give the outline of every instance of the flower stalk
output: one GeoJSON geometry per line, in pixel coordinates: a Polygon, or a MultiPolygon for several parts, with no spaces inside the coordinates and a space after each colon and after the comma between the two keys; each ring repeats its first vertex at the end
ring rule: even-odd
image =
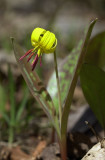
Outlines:
{"type": "Polygon", "coordinates": [[[59,117],[60,125],[61,127],[61,123],[62,111],[61,98],[60,89],[60,85],[58,72],[58,68],[56,55],[56,51],[54,51],[54,59],[55,67],[56,77],[57,83],[58,93],[59,107],[59,117]]]}

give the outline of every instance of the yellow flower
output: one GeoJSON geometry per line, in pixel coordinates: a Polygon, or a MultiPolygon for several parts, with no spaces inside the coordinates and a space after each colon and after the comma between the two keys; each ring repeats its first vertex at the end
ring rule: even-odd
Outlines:
{"type": "Polygon", "coordinates": [[[31,49],[24,54],[26,55],[24,55],[19,59],[21,60],[25,57],[29,55],[28,60],[27,58],[27,62],[29,62],[32,56],[36,53],[36,55],[33,61],[32,62],[32,69],[33,71],[37,63],[40,56],[42,56],[43,53],[49,54],[47,53],[53,53],[55,51],[57,44],[57,40],[55,36],[56,35],[51,32],[41,28],[35,28],[32,33],[31,36],[31,40],[32,46],[35,48],[31,49]]]}

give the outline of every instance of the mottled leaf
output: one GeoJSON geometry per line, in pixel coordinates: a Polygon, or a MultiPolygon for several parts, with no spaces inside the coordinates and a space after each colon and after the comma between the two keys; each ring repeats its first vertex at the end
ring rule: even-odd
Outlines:
{"type": "Polygon", "coordinates": [[[94,64],[96,65],[105,71],[105,31],[103,32],[102,32],[93,37],[90,42],[88,47],[85,59],[85,62],[88,63],[94,64]]]}
{"type": "Polygon", "coordinates": [[[105,72],[98,67],[90,64],[83,64],[80,74],[80,78],[83,91],[86,99],[96,116],[99,121],[104,129],[105,129],[105,72]]]}
{"type": "MultiPolygon", "coordinates": [[[[71,53],[63,60],[62,61],[58,66],[59,75],[60,81],[60,86],[61,96],[61,100],[62,104],[63,104],[67,95],[68,89],[72,79],[72,76],[74,72],[76,63],[78,59],[80,50],[81,50],[81,46],[83,45],[83,40],[80,40],[79,44],[78,45],[75,49],[73,49],[71,53]]],[[[58,110],[59,105],[58,102],[58,97],[57,92],[58,92],[57,88],[56,77],[55,72],[54,72],[51,77],[48,83],[48,84],[47,88],[49,92],[52,97],[54,103],[54,107],[55,105],[57,112],[58,110]]]]}
{"type": "Polygon", "coordinates": [[[34,71],[36,70],[32,71],[31,64],[29,63],[27,63],[27,59],[25,58],[21,61],[20,62],[19,58],[24,55],[24,52],[20,45],[15,42],[14,41],[13,39],[13,44],[15,56],[18,64],[21,70],[23,76],[31,92],[35,98],[39,103],[42,108],[43,109],[50,119],[51,120],[53,121],[54,109],[53,101],[52,100],[43,83],[40,79],[36,72],[34,71]]]}
{"type": "MultiPolygon", "coordinates": [[[[84,35],[83,37],[78,44],[76,48],[74,48],[70,54],[63,60],[62,61],[58,66],[59,73],[60,83],[61,99],[62,107],[64,103],[67,95],[70,84],[72,80],[72,77],[74,73],[75,67],[77,63],[77,61],[79,57],[82,45],[83,45],[84,35]]],[[[50,80],[49,80],[47,88],[52,98],[57,111],[59,110],[58,107],[59,107],[58,100],[58,96],[57,91],[58,93],[56,79],[55,71],[50,78],[50,80]]]]}
{"type": "Polygon", "coordinates": [[[72,76],[72,81],[71,79],[70,85],[66,99],[64,106],[62,117],[61,128],[61,137],[62,141],[64,141],[67,129],[67,124],[70,108],[71,104],[74,91],[77,81],[81,67],[84,60],[85,55],[89,41],[91,34],[92,31],[97,19],[95,20],[94,20],[91,22],[89,27],[87,33],[84,38],[84,42],[82,47],[79,53],[78,52],[79,56],[79,57],[75,65],[75,70],[72,76]]]}

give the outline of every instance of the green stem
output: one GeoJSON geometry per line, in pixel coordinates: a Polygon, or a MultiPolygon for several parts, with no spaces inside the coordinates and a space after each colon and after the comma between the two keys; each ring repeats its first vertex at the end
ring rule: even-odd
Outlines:
{"type": "Polygon", "coordinates": [[[10,125],[9,132],[9,137],[8,141],[10,145],[13,143],[14,137],[14,128],[11,126],[10,125]]]}
{"type": "Polygon", "coordinates": [[[59,112],[60,124],[61,124],[62,110],[61,100],[60,87],[59,79],[58,72],[57,60],[56,55],[56,51],[54,51],[54,58],[55,68],[56,76],[57,84],[58,92],[59,106],[59,112]]]}

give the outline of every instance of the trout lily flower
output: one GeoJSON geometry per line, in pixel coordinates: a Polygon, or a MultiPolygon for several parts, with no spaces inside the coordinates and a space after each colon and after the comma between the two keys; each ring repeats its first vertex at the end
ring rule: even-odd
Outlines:
{"type": "Polygon", "coordinates": [[[31,43],[34,48],[29,50],[21,57],[20,58],[19,60],[21,60],[25,57],[28,56],[27,62],[29,62],[31,58],[35,55],[34,61],[33,59],[31,63],[32,67],[32,72],[36,66],[37,63],[40,56],[40,66],[41,64],[41,57],[43,53],[47,54],[52,53],[55,51],[57,44],[57,40],[55,36],[56,35],[51,32],[41,28],[35,28],[32,33],[31,36],[31,43]]]}

